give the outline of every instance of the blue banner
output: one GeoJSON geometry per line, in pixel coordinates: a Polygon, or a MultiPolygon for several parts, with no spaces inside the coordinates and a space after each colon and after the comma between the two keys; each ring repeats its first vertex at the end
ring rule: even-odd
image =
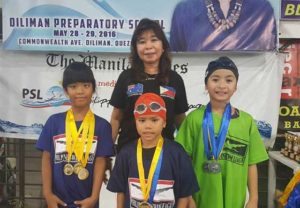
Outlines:
{"type": "Polygon", "coordinates": [[[99,52],[129,52],[131,37],[136,26],[141,19],[146,17],[155,20],[160,24],[169,40],[172,51],[233,51],[247,50],[256,51],[269,51],[276,50],[278,37],[278,26],[279,0],[233,0],[229,2],[220,4],[218,0],[170,0],[166,1],[154,0],[150,1],[146,0],[84,0],[50,0],[25,0],[3,0],[3,45],[5,49],[12,50],[64,51],[99,52]]]}
{"type": "Polygon", "coordinates": [[[299,20],[300,18],[300,0],[282,0],[281,7],[281,19],[292,19],[299,20]]]}

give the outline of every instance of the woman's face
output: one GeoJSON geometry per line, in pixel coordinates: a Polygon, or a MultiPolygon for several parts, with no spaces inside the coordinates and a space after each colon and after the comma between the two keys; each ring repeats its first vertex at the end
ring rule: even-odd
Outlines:
{"type": "Polygon", "coordinates": [[[162,42],[155,34],[152,30],[147,30],[142,33],[137,40],[137,44],[136,44],[138,56],[143,62],[145,66],[148,65],[154,65],[158,66],[159,64],[160,58],[163,52],[164,51],[162,42]]]}

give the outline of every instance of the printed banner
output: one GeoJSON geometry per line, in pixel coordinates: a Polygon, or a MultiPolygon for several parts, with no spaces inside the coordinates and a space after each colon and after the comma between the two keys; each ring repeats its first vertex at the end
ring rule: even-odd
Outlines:
{"type": "MultiPolygon", "coordinates": [[[[0,50],[0,93],[2,96],[0,103],[0,137],[7,137],[33,139],[37,139],[47,118],[54,113],[64,111],[69,108],[69,101],[65,95],[61,83],[63,69],[72,61],[83,61],[92,67],[97,83],[97,89],[96,93],[93,97],[91,107],[95,113],[109,120],[111,114],[112,108],[109,104],[110,98],[118,77],[121,72],[129,67],[127,55],[123,53],[117,54],[102,54],[50,52],[46,53],[28,52],[24,53],[18,52],[9,52],[0,50]]],[[[273,53],[255,54],[235,54],[228,55],[236,62],[239,69],[240,75],[237,91],[232,99],[232,105],[250,113],[256,119],[260,132],[264,139],[267,145],[272,145],[277,132],[277,126],[282,75],[281,56],[273,53]]],[[[225,54],[215,54],[206,54],[184,55],[175,54],[173,58],[173,70],[177,71],[183,78],[185,83],[190,110],[197,108],[201,104],[206,104],[208,101],[208,96],[205,92],[204,79],[205,70],[209,61],[225,54]]]]}
{"type": "Polygon", "coordinates": [[[281,0],[281,19],[285,19],[298,20],[300,19],[300,0],[281,0]]]}
{"type": "Polygon", "coordinates": [[[291,45],[289,42],[282,42],[283,45],[290,44],[285,50],[286,53],[285,58],[283,72],[283,78],[281,94],[281,100],[280,107],[278,128],[278,132],[274,149],[279,150],[285,146],[284,144],[286,140],[286,136],[285,136],[287,132],[291,134],[296,134],[300,135],[300,70],[299,66],[300,50],[300,41],[293,41],[291,45]]]}
{"type": "Polygon", "coordinates": [[[170,0],[166,1],[154,0],[150,1],[146,0],[107,0],[38,0],[3,0],[3,32],[4,48],[11,50],[67,51],[94,52],[129,52],[132,34],[139,20],[146,17],[158,21],[170,41],[171,51],[178,51],[245,50],[258,51],[268,51],[277,49],[278,36],[279,0],[232,0],[229,4],[220,5],[218,0],[197,0],[193,1],[179,0],[170,0]]]}

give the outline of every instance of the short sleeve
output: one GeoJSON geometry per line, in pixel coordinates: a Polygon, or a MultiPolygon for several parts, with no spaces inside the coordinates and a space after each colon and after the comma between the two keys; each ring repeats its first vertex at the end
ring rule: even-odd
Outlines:
{"type": "Polygon", "coordinates": [[[100,118],[100,122],[98,123],[98,127],[95,128],[101,128],[100,133],[100,135],[98,135],[98,139],[96,155],[98,157],[109,157],[114,155],[114,147],[112,137],[112,132],[110,123],[105,120],[106,119],[100,118]]]}
{"type": "Polygon", "coordinates": [[[252,118],[250,130],[250,138],[249,157],[249,162],[248,160],[249,165],[258,163],[268,159],[268,155],[262,139],[259,132],[256,124],[253,118],[252,118]]]}
{"type": "Polygon", "coordinates": [[[193,145],[195,136],[196,136],[193,130],[193,126],[192,115],[194,112],[191,112],[185,119],[182,123],[175,139],[175,141],[182,145],[185,150],[189,156],[191,156],[193,151],[193,145]]]}
{"type": "Polygon", "coordinates": [[[127,88],[126,85],[128,75],[129,77],[129,72],[125,71],[123,71],[119,76],[119,77],[117,81],[110,100],[110,105],[114,106],[115,107],[120,109],[124,109],[125,107],[125,103],[127,103],[123,101],[125,101],[127,96],[126,92],[127,88]]]}
{"type": "Polygon", "coordinates": [[[117,155],[115,163],[110,177],[107,185],[107,189],[112,192],[114,192],[121,193],[119,192],[125,193],[128,185],[128,176],[129,172],[128,161],[128,156],[127,156],[125,151],[122,149],[120,153],[117,155]]]}
{"type": "Polygon", "coordinates": [[[182,147],[180,147],[180,167],[178,171],[180,175],[179,176],[180,189],[179,190],[178,197],[181,198],[185,197],[190,196],[196,192],[200,191],[199,190],[199,188],[196,176],[193,168],[192,165],[191,159],[188,156],[182,147]]]}
{"type": "Polygon", "coordinates": [[[53,137],[54,120],[53,116],[50,116],[46,122],[43,128],[38,140],[36,144],[36,148],[41,151],[46,151],[51,152],[51,147],[53,144],[53,140],[52,135],[53,137]]]}

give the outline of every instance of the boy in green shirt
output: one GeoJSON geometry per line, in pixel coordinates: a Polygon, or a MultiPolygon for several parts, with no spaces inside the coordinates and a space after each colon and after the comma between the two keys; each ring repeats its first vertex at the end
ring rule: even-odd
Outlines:
{"type": "Polygon", "coordinates": [[[197,208],[243,208],[245,204],[247,187],[249,190],[249,199],[245,206],[248,208],[253,207],[257,208],[258,202],[258,188],[257,163],[268,159],[268,156],[254,120],[251,115],[230,105],[230,99],[237,89],[238,69],[232,60],[227,57],[221,57],[208,64],[205,77],[205,86],[210,98],[210,102],[205,106],[204,105],[190,113],[182,124],[179,131],[176,139],[184,148],[191,158],[200,188],[200,191],[193,195],[197,208]]]}

